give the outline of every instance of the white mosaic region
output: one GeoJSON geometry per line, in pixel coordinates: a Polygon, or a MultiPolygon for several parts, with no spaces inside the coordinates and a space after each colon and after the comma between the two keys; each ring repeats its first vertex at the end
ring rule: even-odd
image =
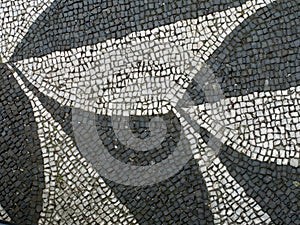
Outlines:
{"type": "Polygon", "coordinates": [[[0,0],[0,92],[0,224],[159,224],[163,225],[174,224],[300,224],[300,53],[300,5],[298,1],[271,0],[209,1],[204,0],[146,1],[100,1],[52,0],[16,1],[0,0]]]}

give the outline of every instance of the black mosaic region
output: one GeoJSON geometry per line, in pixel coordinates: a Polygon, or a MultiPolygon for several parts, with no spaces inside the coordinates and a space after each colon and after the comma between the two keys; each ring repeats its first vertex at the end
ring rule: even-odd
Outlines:
{"type": "Polygon", "coordinates": [[[297,169],[290,166],[279,166],[273,163],[269,164],[260,162],[255,160],[251,160],[247,157],[239,154],[227,146],[222,152],[220,158],[227,167],[230,173],[235,175],[236,180],[243,184],[243,186],[248,195],[252,196],[261,206],[264,210],[270,214],[273,221],[277,224],[296,224],[300,222],[299,217],[299,204],[297,200],[299,197],[299,189],[293,185],[293,180],[299,180],[299,168],[297,169]],[[236,162],[235,157],[240,161],[236,162]]]}
{"type": "Polygon", "coordinates": [[[1,149],[1,197],[0,195],[1,206],[7,211],[8,215],[14,218],[14,222],[19,223],[37,223],[41,211],[42,199],[42,189],[44,189],[43,161],[40,146],[40,142],[37,135],[37,126],[35,122],[32,108],[29,100],[21,89],[12,75],[12,73],[6,65],[2,64],[0,68],[1,74],[1,149]]]}
{"type": "Polygon", "coordinates": [[[45,12],[41,14],[36,23],[32,25],[30,30],[16,49],[14,54],[11,60],[18,60],[24,58],[35,56],[41,56],[57,50],[62,51],[82,46],[95,44],[113,38],[119,38],[134,32],[142,30],[150,29],[190,18],[194,18],[214,12],[226,9],[232,6],[237,6],[247,1],[231,1],[227,0],[222,2],[214,0],[210,1],[200,0],[202,1],[184,1],[180,0],[172,1],[150,1],[146,2],[142,1],[125,1],[121,2],[117,1],[77,1],[73,0],[69,1],[54,1],[51,5],[45,12]]]}
{"type": "Polygon", "coordinates": [[[208,62],[211,67],[217,75],[226,96],[236,96],[248,94],[254,92],[279,90],[280,89],[288,89],[291,87],[299,86],[300,79],[299,70],[299,48],[300,44],[299,35],[299,25],[300,20],[299,15],[299,3],[291,0],[288,4],[283,1],[279,1],[262,9],[245,21],[225,39],[221,46],[212,55],[208,62]]]}
{"type": "MultiPolygon", "coordinates": [[[[106,148],[109,149],[110,154],[126,163],[130,163],[141,166],[148,165],[152,162],[153,163],[157,163],[167,158],[170,153],[173,152],[179,140],[181,127],[178,118],[173,113],[169,113],[161,116],[166,121],[167,129],[167,133],[164,140],[161,144],[160,148],[155,148],[148,151],[143,152],[128,148],[123,144],[119,142],[117,137],[112,128],[111,122],[111,118],[107,117],[99,116],[97,121],[97,125],[99,137],[102,141],[106,148]]],[[[149,129],[149,123],[152,117],[131,117],[130,128],[136,136],[138,138],[144,139],[148,137],[151,132],[149,129]]]]}
{"type": "Polygon", "coordinates": [[[157,1],[73,1],[33,1],[26,3],[0,0],[1,29],[0,76],[1,93],[0,107],[0,224],[159,224],[163,225],[184,224],[300,224],[300,38],[300,4],[297,0],[227,1],[157,1]],[[214,72],[207,83],[200,81],[208,76],[201,69],[204,64],[214,72]],[[183,49],[181,53],[175,53],[171,46],[183,49]],[[185,54],[190,57],[183,60],[174,58],[185,54]],[[139,59],[150,52],[152,58],[139,59]],[[217,135],[222,129],[226,130],[221,138],[217,135]],[[13,35],[18,38],[16,43],[10,40],[13,35]],[[120,124],[116,124],[115,118],[121,118],[120,124]],[[207,88],[206,84],[214,84],[212,89],[207,88]],[[214,122],[225,125],[215,127],[214,122]],[[221,97],[212,95],[221,92],[221,97]],[[187,103],[181,106],[180,99],[187,103]],[[185,156],[177,159],[176,154],[185,156]],[[191,71],[197,69],[196,75],[191,71]]]}

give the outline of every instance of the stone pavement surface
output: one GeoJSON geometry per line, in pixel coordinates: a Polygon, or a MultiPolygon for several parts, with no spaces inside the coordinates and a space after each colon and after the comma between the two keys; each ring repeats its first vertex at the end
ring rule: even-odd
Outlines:
{"type": "Polygon", "coordinates": [[[300,225],[300,0],[173,0],[121,1],[79,0],[0,0],[0,224],[113,224],[167,225],[230,224],[257,224],[300,225]]]}

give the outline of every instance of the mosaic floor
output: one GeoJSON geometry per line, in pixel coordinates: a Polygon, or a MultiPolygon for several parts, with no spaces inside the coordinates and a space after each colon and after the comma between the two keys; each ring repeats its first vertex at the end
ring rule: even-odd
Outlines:
{"type": "Polygon", "coordinates": [[[56,224],[146,225],[253,224],[300,225],[300,0],[171,0],[123,1],[87,0],[0,0],[0,223],[21,225],[56,224]]]}

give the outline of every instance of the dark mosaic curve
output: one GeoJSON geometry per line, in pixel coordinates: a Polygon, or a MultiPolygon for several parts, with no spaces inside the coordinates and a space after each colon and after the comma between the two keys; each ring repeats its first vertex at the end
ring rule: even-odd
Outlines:
{"type": "MultiPolygon", "coordinates": [[[[272,163],[261,162],[257,160],[254,160],[247,156],[236,151],[231,146],[224,145],[219,154],[220,160],[227,168],[232,177],[245,189],[246,193],[257,201],[264,211],[270,215],[272,220],[276,225],[285,224],[291,224],[295,225],[300,223],[300,189],[296,182],[300,182],[300,168],[296,168],[291,166],[283,166],[272,163]]],[[[210,133],[205,129],[201,127],[199,132],[206,143],[208,142],[210,133]]]]}
{"type": "Polygon", "coordinates": [[[37,126],[35,122],[32,108],[29,100],[16,81],[8,67],[4,64],[0,64],[0,90],[1,94],[0,107],[0,175],[1,179],[0,186],[0,203],[14,222],[18,224],[37,224],[42,207],[42,191],[44,187],[43,160],[37,130],[37,126]]]}
{"type": "MultiPolygon", "coordinates": [[[[152,163],[158,163],[163,160],[167,158],[176,148],[178,142],[180,138],[181,126],[179,120],[174,113],[170,112],[164,115],[160,115],[160,118],[163,118],[166,123],[167,129],[167,133],[160,147],[156,148],[146,151],[138,151],[129,148],[120,142],[115,134],[111,124],[111,118],[108,116],[98,115],[97,125],[97,129],[99,137],[104,145],[108,150],[112,156],[123,162],[132,164],[142,166],[148,165],[152,163]]],[[[149,128],[149,122],[152,118],[149,116],[132,116],[130,122],[131,130],[136,137],[143,140],[148,137],[150,133],[149,128]]]]}
{"type": "Polygon", "coordinates": [[[39,57],[55,51],[63,51],[82,46],[91,45],[113,38],[121,38],[133,32],[149,29],[187,19],[194,18],[214,12],[221,11],[233,6],[237,6],[247,1],[245,0],[234,1],[228,0],[221,1],[215,0],[210,1],[206,0],[191,0],[187,1],[183,0],[167,1],[153,0],[145,2],[143,1],[132,1],[128,0],[122,1],[100,1],[87,0],[81,1],[67,0],[56,1],[46,10],[42,13],[31,27],[27,34],[16,48],[14,53],[10,60],[15,61],[31,57],[39,57]]]}
{"type": "Polygon", "coordinates": [[[300,168],[297,168],[289,166],[281,166],[274,163],[266,163],[253,160],[248,157],[237,152],[230,147],[224,146],[220,154],[220,158],[222,162],[226,166],[230,173],[235,179],[245,189],[247,194],[255,199],[265,212],[267,212],[271,217],[272,221],[276,224],[286,224],[295,225],[300,223],[300,188],[294,183],[300,181],[300,168]]]}
{"type": "Polygon", "coordinates": [[[134,187],[121,185],[107,180],[107,182],[121,202],[128,207],[128,208],[135,217],[140,225],[150,225],[154,224],[161,225],[171,225],[175,224],[182,225],[209,225],[213,224],[213,217],[209,207],[208,195],[205,183],[199,171],[198,166],[194,159],[189,161],[189,162],[179,173],[165,181],[154,185],[142,187],[134,187]]]}
{"type": "Polygon", "coordinates": [[[300,5],[298,0],[292,1],[278,1],[267,6],[261,9],[255,14],[247,19],[228,36],[207,62],[213,70],[221,86],[225,96],[228,97],[244,95],[255,92],[281,90],[300,85],[300,25],[300,16],[300,5]]]}
{"type": "MultiPolygon", "coordinates": [[[[290,1],[287,3],[284,1],[279,1],[269,5],[260,10],[255,14],[247,19],[239,26],[226,38],[222,44],[211,56],[207,62],[213,70],[222,88],[223,93],[227,97],[234,97],[249,94],[255,92],[283,90],[300,85],[300,27],[296,25],[300,23],[300,4],[296,1],[290,1]]],[[[188,87],[188,92],[195,103],[199,105],[206,101],[204,92],[202,90],[200,85],[194,82],[188,87]]]]}

